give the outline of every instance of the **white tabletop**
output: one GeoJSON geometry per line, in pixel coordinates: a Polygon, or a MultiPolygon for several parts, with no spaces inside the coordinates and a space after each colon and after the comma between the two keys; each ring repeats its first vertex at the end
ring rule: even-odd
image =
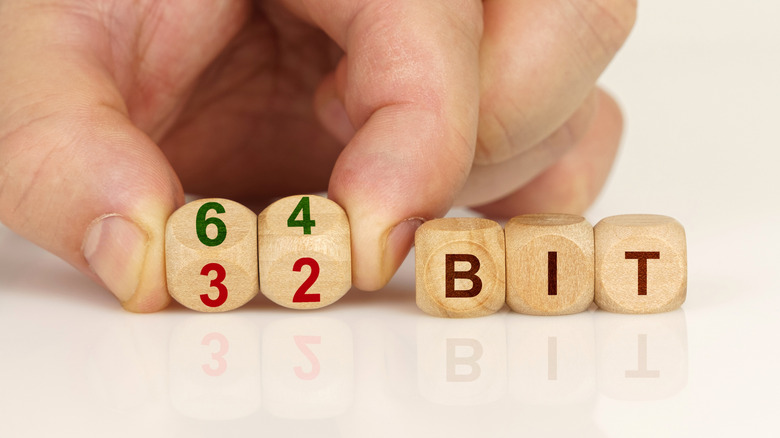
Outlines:
{"type": "Polygon", "coordinates": [[[592,223],[612,214],[655,213],[676,217],[687,229],[689,273],[688,299],[680,310],[660,315],[618,315],[595,310],[567,317],[530,317],[503,310],[489,317],[466,320],[439,319],[425,315],[414,306],[413,253],[388,287],[377,293],[352,292],[331,307],[309,312],[285,310],[261,298],[226,314],[199,314],[175,305],[155,315],[125,313],[113,298],[69,266],[0,226],[0,437],[86,436],[302,436],[628,436],[779,436],[780,380],[780,283],[779,182],[778,102],[780,98],[780,3],[772,1],[640,1],[638,23],[626,46],[602,78],[603,85],[617,95],[628,116],[624,145],[608,185],[587,216],[592,223]]]}

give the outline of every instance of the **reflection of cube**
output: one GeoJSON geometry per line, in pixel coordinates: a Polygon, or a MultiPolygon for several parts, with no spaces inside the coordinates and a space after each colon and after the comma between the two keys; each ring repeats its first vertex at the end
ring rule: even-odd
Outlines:
{"type": "Polygon", "coordinates": [[[168,290],[171,296],[184,306],[203,312],[218,312],[231,310],[241,306],[258,294],[256,216],[252,211],[240,204],[226,199],[203,199],[188,203],[180,208],[169,217],[166,228],[165,254],[168,290]]]}
{"type": "Polygon", "coordinates": [[[168,377],[171,403],[175,410],[188,417],[200,420],[230,420],[246,417],[257,413],[261,406],[260,340],[255,326],[235,313],[216,316],[212,315],[194,315],[182,321],[173,329],[169,340],[168,377]]]}
{"type": "Polygon", "coordinates": [[[455,320],[443,320],[431,318],[419,318],[417,325],[417,382],[420,395],[428,401],[442,405],[452,405],[473,406],[495,402],[501,399],[506,392],[506,328],[502,318],[490,318],[455,320]]]}
{"type": "Polygon", "coordinates": [[[622,215],[605,218],[594,227],[595,247],[595,301],[599,307],[610,312],[625,313],[653,313],[670,311],[680,307],[686,298],[687,282],[687,262],[685,232],[681,224],[672,218],[658,215],[622,215]]]}
{"type": "Polygon", "coordinates": [[[677,393],[687,384],[688,366],[687,329],[685,314],[681,308],[671,312],[643,316],[614,314],[597,312],[596,325],[597,361],[597,382],[601,393],[612,398],[624,400],[657,400],[669,397],[677,393]]]}
{"type": "Polygon", "coordinates": [[[592,312],[583,312],[556,318],[514,316],[507,319],[508,371],[508,388],[513,398],[524,403],[535,405],[555,405],[559,406],[592,402],[596,396],[596,376],[595,339],[592,312]]]}
{"type": "Polygon", "coordinates": [[[349,223],[345,212],[338,204],[323,197],[306,195],[288,197],[280,200],[267,207],[257,218],[258,230],[259,279],[261,292],[274,302],[285,307],[299,309],[310,309],[324,307],[340,299],[351,288],[351,251],[349,223]]]}
{"type": "Polygon", "coordinates": [[[445,317],[471,317],[487,315],[495,312],[503,306],[505,299],[505,270],[504,231],[498,223],[486,219],[476,218],[446,218],[428,221],[418,229],[415,235],[416,261],[416,299],[418,307],[428,314],[445,317]]]}
{"type": "Polygon", "coordinates": [[[276,417],[295,419],[318,419],[335,417],[344,413],[352,406],[354,397],[354,375],[353,342],[351,330],[344,322],[328,318],[304,316],[273,321],[263,332],[262,351],[263,386],[266,410],[276,417]]]}
{"type": "Polygon", "coordinates": [[[583,217],[563,214],[532,214],[515,217],[506,224],[507,305],[516,312],[535,315],[559,315],[576,313],[586,310],[593,301],[594,267],[593,228],[583,217]]]}

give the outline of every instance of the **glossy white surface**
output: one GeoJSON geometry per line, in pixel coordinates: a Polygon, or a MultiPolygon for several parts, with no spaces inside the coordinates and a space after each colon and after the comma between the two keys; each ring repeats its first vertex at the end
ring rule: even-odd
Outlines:
{"type": "Polygon", "coordinates": [[[227,314],[198,314],[178,306],[150,316],[125,313],[113,298],[62,262],[0,227],[0,436],[257,436],[604,436],[779,436],[780,380],[779,334],[780,284],[777,271],[780,258],[777,102],[780,97],[780,32],[776,24],[780,6],[771,1],[656,1],[640,3],[638,27],[601,82],[618,96],[628,115],[624,147],[607,188],[587,216],[592,223],[612,214],[642,212],[672,215],[687,228],[689,269],[688,299],[681,310],[660,315],[624,316],[595,310],[567,317],[531,317],[507,312],[472,320],[442,320],[425,315],[414,306],[414,276],[411,256],[387,289],[376,293],[353,292],[331,307],[308,313],[279,308],[262,298],[227,314]]]}

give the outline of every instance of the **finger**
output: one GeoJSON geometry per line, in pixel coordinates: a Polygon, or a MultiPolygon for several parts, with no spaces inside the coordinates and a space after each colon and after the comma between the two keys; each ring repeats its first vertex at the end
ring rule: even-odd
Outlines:
{"type": "Polygon", "coordinates": [[[613,98],[603,91],[599,90],[597,96],[596,111],[592,125],[582,139],[560,160],[519,190],[499,200],[472,208],[486,216],[498,218],[510,218],[520,214],[550,212],[560,213],[581,214],[594,201],[604,184],[615,157],[620,142],[623,126],[623,118],[620,110],[613,98]]]}
{"type": "Polygon", "coordinates": [[[479,164],[495,164],[517,156],[547,138],[570,118],[593,88],[598,77],[624,42],[634,23],[637,2],[629,0],[553,0],[527,0],[520,2],[512,0],[485,0],[484,5],[485,31],[481,47],[481,100],[479,134],[475,162],[479,164]]]}
{"type": "Polygon", "coordinates": [[[548,137],[535,146],[505,161],[494,164],[474,164],[464,187],[456,198],[455,204],[464,206],[475,205],[481,205],[502,199],[528,183],[545,170],[554,164],[579,143],[591,128],[596,110],[597,93],[595,89],[580,107],[565,123],[548,137]]]}
{"type": "MultiPolygon", "coordinates": [[[[478,91],[478,46],[481,33],[481,3],[474,1],[402,1],[365,0],[356,2],[307,2],[304,8],[309,17],[336,41],[346,52],[344,83],[344,106],[355,133],[337,161],[329,185],[329,195],[344,207],[350,219],[353,245],[353,284],[360,289],[374,290],[383,286],[396,270],[411,246],[415,230],[423,220],[443,215],[451,205],[455,194],[461,188],[471,166],[476,135],[478,91]]],[[[335,89],[339,88],[339,75],[337,71],[335,89]]]]}
{"type": "Polygon", "coordinates": [[[342,58],[335,72],[325,77],[322,81],[315,94],[314,103],[316,113],[319,120],[323,127],[341,143],[346,144],[351,140],[355,133],[355,129],[350,120],[344,105],[344,88],[346,85],[346,71],[347,67],[346,58],[342,58]]]}
{"type": "MultiPolygon", "coordinates": [[[[112,291],[128,310],[144,312],[158,310],[168,303],[165,279],[163,249],[165,221],[177,205],[183,202],[182,190],[174,173],[155,144],[129,121],[124,101],[105,66],[88,52],[69,46],[72,40],[85,35],[56,33],[62,22],[52,21],[50,16],[26,15],[24,22],[0,22],[0,54],[4,67],[0,71],[0,202],[0,220],[16,232],[62,258],[112,291]]],[[[0,14],[0,19],[7,19],[9,14],[0,14]]]]}

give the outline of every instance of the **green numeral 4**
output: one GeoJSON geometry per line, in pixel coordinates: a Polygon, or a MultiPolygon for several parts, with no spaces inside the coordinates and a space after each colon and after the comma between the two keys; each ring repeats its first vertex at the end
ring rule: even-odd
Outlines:
{"type": "Polygon", "coordinates": [[[310,204],[309,197],[303,197],[292,212],[287,221],[287,227],[303,227],[303,234],[311,234],[311,229],[316,225],[315,221],[310,218],[310,204]],[[302,217],[302,219],[298,220],[299,213],[302,217]]]}

